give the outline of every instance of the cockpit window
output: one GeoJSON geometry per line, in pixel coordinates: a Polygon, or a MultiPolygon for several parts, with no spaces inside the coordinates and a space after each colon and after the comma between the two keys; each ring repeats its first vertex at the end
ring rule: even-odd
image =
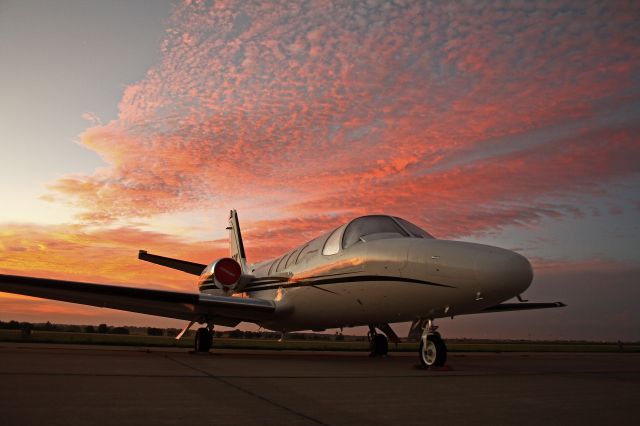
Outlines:
{"type": "Polygon", "coordinates": [[[342,242],[345,249],[362,240],[368,235],[377,234],[388,234],[387,238],[394,235],[398,237],[410,237],[390,216],[374,215],[376,216],[366,216],[355,219],[350,223],[345,230],[342,242]]]}
{"type": "Polygon", "coordinates": [[[420,238],[424,238],[433,239],[434,237],[427,232],[423,230],[417,226],[403,219],[398,217],[393,218],[398,221],[413,237],[420,238]]]}

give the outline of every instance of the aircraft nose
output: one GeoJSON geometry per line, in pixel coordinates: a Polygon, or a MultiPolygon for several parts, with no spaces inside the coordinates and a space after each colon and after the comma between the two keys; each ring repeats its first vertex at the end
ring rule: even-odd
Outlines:
{"type": "Polygon", "coordinates": [[[479,282],[484,290],[489,290],[496,291],[510,297],[520,294],[528,288],[533,278],[533,273],[531,265],[525,257],[515,252],[509,250],[493,248],[495,249],[481,253],[476,260],[476,272],[479,282]]]}

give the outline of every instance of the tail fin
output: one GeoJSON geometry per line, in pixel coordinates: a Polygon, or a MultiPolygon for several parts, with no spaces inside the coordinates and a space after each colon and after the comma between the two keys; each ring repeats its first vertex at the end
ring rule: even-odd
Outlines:
{"type": "Polygon", "coordinates": [[[247,272],[247,265],[245,252],[242,237],[236,210],[231,210],[230,213],[228,231],[229,229],[230,257],[237,261],[241,265],[243,272],[247,272]]]}

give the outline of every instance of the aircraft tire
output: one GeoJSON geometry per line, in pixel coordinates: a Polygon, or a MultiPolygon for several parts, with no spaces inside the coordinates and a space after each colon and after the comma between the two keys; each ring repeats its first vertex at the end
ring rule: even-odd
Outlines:
{"type": "Polygon", "coordinates": [[[204,353],[208,352],[212,345],[212,334],[206,327],[202,327],[197,330],[196,335],[194,341],[194,348],[195,352],[204,353]]]}
{"type": "Polygon", "coordinates": [[[445,344],[439,334],[430,334],[427,338],[427,346],[425,349],[425,343],[421,338],[419,350],[419,356],[422,366],[426,368],[443,366],[445,364],[447,356],[447,349],[445,344]]]}
{"type": "Polygon", "coordinates": [[[382,357],[388,355],[388,341],[386,337],[382,334],[375,334],[372,339],[371,344],[371,350],[370,357],[382,357]]]}

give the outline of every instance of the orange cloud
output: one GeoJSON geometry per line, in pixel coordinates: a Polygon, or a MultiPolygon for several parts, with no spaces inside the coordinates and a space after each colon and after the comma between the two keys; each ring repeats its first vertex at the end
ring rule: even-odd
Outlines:
{"type": "Polygon", "coordinates": [[[152,232],[141,231],[133,228],[94,229],[80,225],[62,225],[54,226],[2,223],[0,227],[0,273],[29,275],[90,282],[103,282],[127,285],[139,285],[150,288],[166,288],[188,291],[193,290],[195,281],[191,276],[137,260],[138,249],[145,249],[150,252],[204,263],[227,254],[227,250],[208,242],[194,242],[182,240],[178,237],[152,232]]]}
{"type": "MultiPolygon", "coordinates": [[[[227,255],[227,248],[210,242],[186,241],[178,237],[152,232],[141,231],[133,228],[95,229],[80,225],[62,225],[54,226],[2,223],[0,227],[0,273],[7,274],[38,276],[60,279],[192,292],[196,291],[196,277],[138,260],[138,249],[146,249],[150,252],[202,263],[227,255]]],[[[59,315],[66,320],[85,321],[95,314],[97,309],[78,305],[64,304],[39,299],[0,293],[0,303],[4,318],[11,314],[21,317],[42,314],[40,318],[59,315]]]]}

